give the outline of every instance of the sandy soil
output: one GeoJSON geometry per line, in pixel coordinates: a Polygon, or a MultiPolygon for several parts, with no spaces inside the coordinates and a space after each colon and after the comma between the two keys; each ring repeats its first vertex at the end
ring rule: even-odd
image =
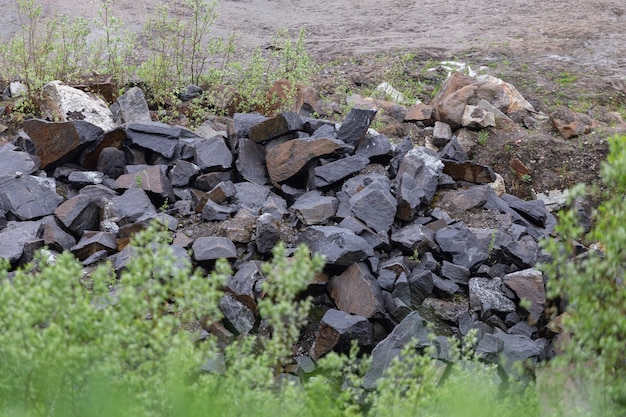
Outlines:
{"type": "MultiPolygon", "coordinates": [[[[213,29],[215,35],[222,36],[235,29],[241,44],[248,46],[269,44],[277,31],[283,27],[295,34],[302,28],[306,29],[308,47],[312,55],[321,60],[356,54],[402,49],[435,51],[452,55],[471,52],[477,55],[487,55],[492,52],[505,50],[510,56],[523,56],[525,61],[571,63],[581,66],[602,76],[623,82],[626,77],[626,3],[622,0],[570,0],[566,1],[538,0],[426,0],[415,1],[395,0],[335,0],[328,2],[309,0],[219,0],[217,7],[219,17],[213,29]]],[[[156,0],[115,0],[114,11],[132,30],[139,30],[146,18],[160,3],[156,0]]],[[[44,2],[45,15],[57,10],[63,14],[95,19],[100,8],[100,0],[51,0],[44,2]]],[[[0,37],[6,39],[20,25],[14,10],[14,0],[0,0],[0,7],[3,17],[0,26],[0,37]]]]}

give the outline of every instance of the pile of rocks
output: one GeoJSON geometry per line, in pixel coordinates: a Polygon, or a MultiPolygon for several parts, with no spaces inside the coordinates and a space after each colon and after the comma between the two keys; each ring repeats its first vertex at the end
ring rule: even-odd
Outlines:
{"type": "Polygon", "coordinates": [[[173,247],[177,254],[208,270],[217,258],[230,259],[234,271],[220,305],[225,317],[219,336],[256,332],[259,325],[256,304],[263,275],[260,265],[280,239],[292,247],[301,242],[326,257],[326,269],[309,287],[322,317],[309,343],[303,341],[298,354],[315,359],[332,350],[346,350],[353,340],[373,355],[373,364],[365,382],[371,388],[389,362],[412,339],[421,347],[435,343],[440,360],[448,360],[447,336],[463,336],[474,330],[478,336],[476,351],[482,359],[501,363],[509,372],[514,361],[546,359],[551,349],[545,326],[546,293],[542,273],[532,267],[543,257],[537,241],[551,233],[556,221],[540,201],[524,201],[505,193],[492,170],[469,161],[463,147],[451,132],[462,125],[477,129],[514,116],[531,124],[534,110],[509,84],[491,80],[473,81],[460,87],[453,82],[466,76],[453,76],[447,81],[430,109],[420,111],[435,125],[434,148],[415,146],[408,137],[396,144],[368,127],[376,113],[376,108],[353,108],[340,125],[287,111],[269,118],[259,114],[235,114],[225,125],[207,122],[194,132],[182,127],[153,121],[140,88],[131,88],[109,108],[102,101],[57,82],[44,87],[44,105],[51,120],[28,120],[12,143],[0,146],[0,255],[15,267],[32,259],[34,251],[46,245],[53,251],[69,250],[88,268],[108,258],[119,273],[131,257],[127,240],[157,217],[175,233],[173,247]]]}

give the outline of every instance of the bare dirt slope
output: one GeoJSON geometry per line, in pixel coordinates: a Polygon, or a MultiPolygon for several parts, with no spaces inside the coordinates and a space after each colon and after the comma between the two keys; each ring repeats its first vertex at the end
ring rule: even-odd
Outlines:
{"type": "MultiPolygon", "coordinates": [[[[334,0],[325,2],[309,0],[219,0],[217,7],[218,19],[211,29],[214,35],[223,37],[236,32],[238,45],[249,48],[271,45],[274,35],[283,27],[294,35],[305,28],[308,53],[319,62],[337,60],[344,63],[332,72],[333,76],[360,81],[356,84],[379,82],[386,63],[365,57],[349,61],[344,58],[384,52],[389,57],[400,56],[402,51],[411,51],[420,59],[455,59],[472,62],[474,66],[489,65],[493,73],[516,86],[537,109],[547,113],[560,104],[574,105],[594,118],[601,118],[604,111],[596,108],[597,104],[626,108],[626,3],[622,0],[428,0],[412,1],[390,0],[334,0]]],[[[561,140],[546,122],[538,131],[490,132],[488,146],[477,147],[473,159],[493,166],[504,176],[508,186],[524,197],[533,196],[528,192],[570,187],[574,182],[595,182],[601,161],[606,154],[606,139],[611,133],[601,131],[573,142],[561,140]],[[509,162],[514,157],[530,166],[533,180],[528,185],[510,175],[509,162]]],[[[159,0],[113,0],[113,13],[124,21],[129,30],[138,32],[150,14],[158,8],[159,0]]],[[[101,0],[47,0],[43,6],[45,17],[57,11],[62,14],[97,19],[101,0]]],[[[0,39],[8,39],[21,25],[14,8],[15,0],[0,0],[0,39]]]]}
{"type": "MultiPolygon", "coordinates": [[[[341,56],[404,48],[446,51],[453,54],[473,51],[478,54],[488,54],[492,51],[506,48],[514,55],[523,55],[541,61],[573,62],[603,75],[623,80],[626,75],[626,4],[621,0],[570,0],[566,2],[541,0],[429,0],[413,1],[391,0],[335,0],[328,2],[313,0],[219,0],[217,8],[219,17],[214,28],[215,35],[224,35],[234,29],[239,36],[242,44],[250,46],[269,43],[278,29],[285,28],[295,33],[304,27],[311,54],[322,59],[330,59],[341,56]]],[[[139,29],[147,17],[160,3],[156,0],[116,0],[113,7],[116,15],[123,19],[133,30],[139,29]]],[[[100,5],[99,0],[49,0],[44,3],[45,14],[57,10],[63,14],[96,18],[100,5]]],[[[0,34],[4,40],[18,27],[19,21],[14,10],[14,0],[0,0],[0,8],[3,16],[0,34]]]]}

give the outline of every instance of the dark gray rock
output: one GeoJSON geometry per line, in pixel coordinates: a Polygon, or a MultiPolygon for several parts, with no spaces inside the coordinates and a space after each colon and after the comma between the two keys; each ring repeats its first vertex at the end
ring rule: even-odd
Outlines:
{"type": "Polygon", "coordinates": [[[478,239],[474,233],[463,223],[459,222],[438,230],[435,234],[435,240],[443,252],[449,254],[452,258],[453,263],[467,268],[471,270],[475,269],[487,260],[489,256],[489,243],[478,239]]]}
{"type": "Polygon", "coordinates": [[[310,226],[303,230],[297,239],[297,243],[304,243],[314,252],[325,256],[327,264],[332,265],[345,266],[349,266],[356,262],[360,262],[374,255],[372,247],[363,239],[350,230],[334,226],[310,226]]]}
{"type": "Polygon", "coordinates": [[[367,135],[357,144],[355,151],[355,155],[361,155],[367,157],[371,162],[386,165],[389,163],[393,155],[390,140],[384,135],[367,135]]]}
{"type": "Polygon", "coordinates": [[[315,188],[322,188],[327,187],[345,178],[353,175],[359,172],[369,164],[369,160],[366,156],[360,155],[355,155],[337,160],[314,168],[315,182],[315,188]]]}
{"type": "Polygon", "coordinates": [[[125,130],[121,126],[106,132],[96,140],[88,144],[80,154],[78,159],[80,164],[85,168],[89,170],[97,170],[102,171],[97,168],[98,161],[103,150],[107,148],[113,148],[121,150],[124,146],[127,138],[125,130]]]}
{"type": "Polygon", "coordinates": [[[100,251],[105,251],[110,255],[114,253],[117,249],[116,237],[113,233],[96,231],[85,231],[78,243],[70,249],[74,256],[82,261],[100,251]]]}
{"type": "Polygon", "coordinates": [[[257,249],[261,254],[265,254],[270,253],[274,246],[278,243],[280,236],[280,231],[276,222],[272,215],[269,213],[263,213],[257,220],[256,233],[256,237],[255,241],[257,249]]]}
{"type": "Polygon", "coordinates": [[[231,294],[226,294],[220,299],[219,306],[220,309],[224,315],[224,324],[228,330],[235,332],[237,334],[247,334],[254,328],[255,320],[253,312],[231,294]]]}
{"type": "Polygon", "coordinates": [[[114,205],[113,210],[113,215],[119,219],[122,223],[126,222],[127,223],[135,221],[145,214],[153,214],[157,212],[146,192],[138,188],[130,188],[124,192],[121,196],[115,197],[111,199],[114,205]]]}
{"type": "Polygon", "coordinates": [[[504,313],[514,312],[516,308],[515,304],[506,296],[502,289],[502,280],[496,277],[492,279],[476,277],[469,280],[469,289],[470,307],[475,311],[487,311],[491,310],[504,313]]]}
{"type": "Polygon", "coordinates": [[[185,187],[191,182],[192,178],[200,172],[200,167],[190,162],[184,160],[180,160],[176,162],[176,163],[168,173],[168,177],[172,186],[177,187],[185,187]]]}
{"type": "Polygon", "coordinates": [[[237,249],[231,240],[223,237],[200,237],[195,239],[192,248],[194,260],[199,262],[216,260],[222,258],[233,259],[237,257],[237,249]]]}
{"type": "MultiPolygon", "coordinates": [[[[466,162],[469,158],[465,150],[460,144],[454,135],[450,140],[439,153],[441,159],[443,160],[450,160],[458,162],[466,162]]],[[[445,167],[445,161],[444,162],[445,167]]]]}
{"type": "Polygon", "coordinates": [[[299,219],[306,225],[322,224],[335,215],[338,205],[338,201],[335,197],[323,196],[317,192],[310,192],[304,194],[296,200],[292,207],[299,219]]]}
{"type": "Polygon", "coordinates": [[[529,320],[531,324],[537,323],[545,309],[546,303],[546,292],[542,273],[535,268],[528,269],[508,274],[503,277],[503,282],[514,292],[518,299],[530,302],[530,306],[527,309],[529,316],[529,320]]]}
{"type": "Polygon", "coordinates": [[[39,158],[26,152],[19,151],[13,144],[5,144],[0,146],[0,177],[4,176],[11,177],[32,174],[38,170],[40,162],[39,158]]]}
{"type": "Polygon", "coordinates": [[[68,181],[76,188],[81,188],[88,185],[94,185],[101,184],[104,179],[104,175],[102,172],[94,171],[72,171],[68,177],[68,181]]]}
{"type": "Polygon", "coordinates": [[[258,143],[270,140],[278,137],[295,133],[304,129],[302,120],[298,114],[293,112],[284,112],[274,117],[267,119],[250,127],[249,130],[248,137],[253,141],[258,143]]]}
{"type": "Polygon", "coordinates": [[[153,151],[167,158],[172,158],[179,150],[179,139],[181,135],[181,129],[178,127],[171,126],[158,122],[145,122],[141,123],[130,123],[125,127],[126,134],[131,143],[136,146],[153,151]]]}
{"type": "Polygon", "coordinates": [[[11,214],[20,220],[30,220],[43,217],[52,214],[53,212],[64,199],[49,187],[48,179],[27,175],[18,177],[10,176],[0,176],[0,211],[11,214]]]}
{"type": "Polygon", "coordinates": [[[418,209],[425,197],[424,190],[420,188],[420,187],[416,180],[408,174],[405,173],[396,177],[396,194],[398,210],[396,216],[399,219],[405,221],[412,221],[416,216],[418,209]]]}
{"type": "Polygon", "coordinates": [[[60,252],[64,250],[70,250],[77,242],[75,238],[71,234],[66,232],[59,224],[54,216],[49,216],[42,219],[42,225],[41,236],[44,241],[44,244],[53,250],[60,252]]]}
{"type": "Polygon", "coordinates": [[[248,137],[249,133],[251,127],[259,124],[267,119],[267,117],[257,113],[235,113],[233,116],[233,127],[235,139],[235,144],[241,138],[248,137]]]}
{"type": "Polygon", "coordinates": [[[399,166],[396,181],[398,205],[398,212],[397,217],[402,220],[411,221],[415,216],[416,212],[420,205],[425,205],[430,204],[436,191],[444,166],[439,157],[435,152],[423,147],[416,147],[407,152],[399,166]]]}
{"type": "Polygon", "coordinates": [[[437,275],[433,275],[433,294],[440,298],[449,298],[453,296],[459,292],[459,286],[451,280],[441,278],[437,275]]]}
{"type": "Polygon", "coordinates": [[[270,182],[266,166],[265,156],[266,152],[263,146],[250,140],[242,137],[239,141],[239,153],[235,164],[240,175],[246,180],[257,184],[264,185],[270,182]]]}
{"type": "Polygon", "coordinates": [[[328,291],[338,308],[343,311],[368,318],[371,318],[384,312],[382,294],[379,286],[366,265],[362,263],[354,263],[349,267],[340,275],[332,277],[328,283],[328,291]]]}
{"type": "Polygon", "coordinates": [[[78,194],[64,202],[55,209],[54,214],[59,221],[76,236],[82,236],[86,230],[98,230],[100,221],[100,210],[98,206],[89,196],[82,194],[78,194]]]}
{"type": "Polygon", "coordinates": [[[480,340],[475,350],[475,354],[481,359],[491,363],[498,363],[500,355],[504,348],[504,344],[503,340],[499,338],[492,334],[486,333],[480,340]]]}
{"type": "Polygon", "coordinates": [[[418,224],[413,223],[392,233],[391,237],[391,241],[401,246],[401,247],[405,253],[411,256],[417,254],[420,256],[427,252],[439,252],[439,247],[435,241],[435,233],[428,227],[418,224]]]}
{"type": "Polygon", "coordinates": [[[236,298],[247,306],[251,311],[256,312],[256,300],[261,294],[260,284],[265,281],[265,277],[261,269],[261,263],[258,261],[249,261],[242,264],[234,275],[229,277],[226,285],[226,289],[233,294],[236,298]]]}
{"type": "Polygon", "coordinates": [[[215,171],[226,170],[232,167],[233,157],[231,152],[228,148],[223,138],[219,136],[214,137],[214,138],[203,140],[194,145],[194,163],[199,166],[202,171],[215,171]]]}
{"type": "Polygon", "coordinates": [[[387,234],[394,220],[397,208],[397,201],[391,193],[388,187],[381,186],[380,183],[372,183],[351,197],[349,201],[350,209],[354,216],[363,221],[369,227],[377,232],[387,234]]]}
{"type": "Polygon", "coordinates": [[[409,314],[413,311],[403,300],[399,298],[388,292],[384,291],[383,293],[384,305],[387,313],[396,323],[400,322],[409,314]]]}
{"type": "Polygon", "coordinates": [[[548,217],[550,214],[545,208],[545,203],[541,200],[537,200],[525,201],[509,194],[504,194],[501,198],[514,210],[526,219],[539,227],[545,227],[548,217]]]}
{"type": "Polygon", "coordinates": [[[536,265],[540,249],[536,240],[529,235],[524,235],[516,241],[513,240],[507,243],[502,249],[505,255],[518,267],[524,269],[529,268],[536,265]]]}
{"type": "Polygon", "coordinates": [[[546,347],[545,339],[533,340],[528,336],[516,334],[508,334],[497,330],[494,336],[503,342],[502,357],[501,363],[506,371],[510,374],[516,374],[515,365],[528,360],[536,362],[546,347]]]}
{"type": "Polygon", "coordinates": [[[528,323],[527,321],[519,321],[514,325],[509,328],[507,332],[508,334],[512,334],[525,335],[529,337],[533,337],[531,336],[538,331],[537,327],[528,323]]]}
{"type": "Polygon", "coordinates": [[[454,264],[445,260],[441,263],[441,268],[440,272],[442,277],[449,279],[458,284],[467,285],[470,277],[470,270],[463,266],[454,264]]]}
{"type": "Polygon", "coordinates": [[[236,194],[235,197],[240,208],[244,208],[254,213],[258,213],[263,206],[270,193],[270,187],[250,182],[244,182],[235,183],[236,194]]]}
{"type": "Polygon", "coordinates": [[[430,334],[425,322],[417,312],[412,312],[404,318],[400,324],[381,342],[373,350],[371,356],[371,364],[370,368],[365,374],[362,385],[366,390],[371,390],[376,388],[378,380],[389,366],[394,358],[398,357],[407,344],[413,342],[416,349],[425,347],[430,344],[430,334]]]}
{"type": "Polygon", "coordinates": [[[434,145],[440,148],[444,146],[449,142],[452,137],[452,130],[449,124],[440,121],[436,121],[434,126],[432,140],[434,145]]]}
{"type": "Polygon", "coordinates": [[[405,136],[393,149],[393,156],[391,161],[389,165],[389,171],[392,177],[396,177],[397,175],[400,164],[404,157],[414,146],[414,144],[410,136],[405,136]]]}
{"type": "Polygon", "coordinates": [[[80,189],[79,194],[83,194],[89,196],[89,198],[101,207],[106,203],[106,201],[118,196],[116,192],[106,186],[101,184],[95,185],[88,185],[80,189]]]}
{"type": "Polygon", "coordinates": [[[18,262],[24,253],[24,247],[30,242],[39,239],[40,231],[43,224],[39,221],[20,221],[22,222],[9,221],[4,229],[0,230],[0,257],[9,261],[9,263],[14,264],[18,262]]]}
{"type": "Polygon", "coordinates": [[[178,95],[180,99],[184,102],[190,101],[193,99],[201,96],[203,92],[203,89],[199,86],[193,84],[189,84],[181,91],[180,91],[178,95]]]}
{"type": "Polygon", "coordinates": [[[343,219],[337,226],[348,229],[352,231],[365,240],[372,248],[376,249],[389,246],[389,240],[387,234],[384,232],[377,232],[355,217],[351,216],[343,219]]]}
{"type": "Polygon", "coordinates": [[[337,139],[349,144],[355,146],[364,138],[372,121],[376,115],[377,111],[375,110],[352,108],[342,123],[337,134],[337,139]]]}
{"type": "Polygon", "coordinates": [[[205,221],[223,221],[231,217],[237,211],[234,207],[217,203],[209,199],[202,207],[201,214],[202,212],[202,219],[205,221]]]}
{"type": "Polygon", "coordinates": [[[117,99],[117,103],[119,107],[122,123],[142,123],[151,122],[151,118],[150,111],[143,92],[139,87],[132,87],[117,99]]]}
{"type": "Polygon", "coordinates": [[[416,270],[425,271],[429,271],[434,272],[438,271],[440,267],[439,262],[435,259],[433,254],[431,252],[427,252],[420,256],[418,264],[415,268],[416,270]]]}
{"type": "Polygon", "coordinates": [[[167,199],[170,203],[176,200],[173,188],[168,177],[165,173],[167,167],[158,165],[146,166],[132,166],[127,166],[128,174],[121,175],[115,182],[114,187],[119,190],[125,190],[139,187],[154,196],[158,196],[163,200],[167,199]]]}
{"type": "Polygon", "coordinates": [[[392,184],[390,179],[384,175],[373,173],[370,174],[363,174],[355,176],[345,181],[342,187],[341,191],[346,193],[347,197],[351,197],[355,195],[366,187],[373,185],[377,183],[380,188],[388,190],[391,189],[392,184]]]}
{"type": "Polygon", "coordinates": [[[483,207],[489,210],[497,210],[501,213],[509,215],[512,223],[526,227],[526,232],[532,236],[536,240],[549,237],[556,225],[556,219],[552,214],[546,211],[545,227],[538,226],[534,223],[528,220],[510,207],[503,199],[495,195],[492,195],[483,207]]]}
{"type": "Polygon", "coordinates": [[[125,167],[127,163],[125,154],[123,150],[112,147],[105,147],[100,153],[97,162],[97,170],[109,177],[115,179],[124,174],[125,167]]]}
{"type": "Polygon", "coordinates": [[[196,188],[202,191],[209,191],[215,187],[218,183],[225,181],[234,181],[234,175],[233,171],[229,170],[227,171],[221,171],[211,172],[197,176],[194,181],[194,184],[196,188]]]}
{"type": "Polygon", "coordinates": [[[407,278],[410,294],[410,306],[415,308],[421,305],[425,299],[432,295],[434,287],[434,280],[436,276],[432,271],[422,270],[415,268],[409,275],[407,278]]]}
{"type": "Polygon", "coordinates": [[[373,334],[373,328],[371,323],[364,317],[333,309],[329,309],[324,315],[321,320],[313,349],[313,358],[317,359],[334,349],[340,351],[349,351],[352,341],[356,341],[359,346],[368,346],[372,344],[373,334]]]}

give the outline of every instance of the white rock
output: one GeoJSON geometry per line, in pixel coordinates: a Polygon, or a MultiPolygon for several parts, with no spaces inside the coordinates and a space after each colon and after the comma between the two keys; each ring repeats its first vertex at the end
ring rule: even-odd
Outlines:
{"type": "Polygon", "coordinates": [[[105,132],[113,129],[117,126],[114,121],[113,114],[103,100],[99,98],[72,87],[66,85],[59,81],[52,81],[44,86],[41,93],[42,101],[42,113],[51,120],[58,121],[84,120],[102,128],[105,132]]]}
{"type": "Polygon", "coordinates": [[[11,97],[14,98],[24,95],[28,92],[27,86],[19,81],[14,81],[9,84],[9,92],[11,97]]]}
{"type": "Polygon", "coordinates": [[[495,181],[489,183],[489,186],[491,186],[499,197],[506,193],[506,187],[504,179],[500,174],[496,173],[495,172],[495,177],[496,177],[495,181]]]}
{"type": "Polygon", "coordinates": [[[567,202],[569,190],[551,190],[546,193],[540,193],[536,195],[537,199],[543,201],[547,210],[553,212],[558,210],[564,207],[567,202]]]}
{"type": "Polygon", "coordinates": [[[485,110],[477,106],[469,105],[465,105],[464,112],[462,118],[462,126],[472,128],[480,128],[495,127],[495,117],[493,113],[485,110]]]}
{"type": "Polygon", "coordinates": [[[405,99],[402,93],[395,89],[393,86],[386,82],[383,82],[377,86],[376,90],[388,96],[393,102],[403,104],[405,99]]]}

